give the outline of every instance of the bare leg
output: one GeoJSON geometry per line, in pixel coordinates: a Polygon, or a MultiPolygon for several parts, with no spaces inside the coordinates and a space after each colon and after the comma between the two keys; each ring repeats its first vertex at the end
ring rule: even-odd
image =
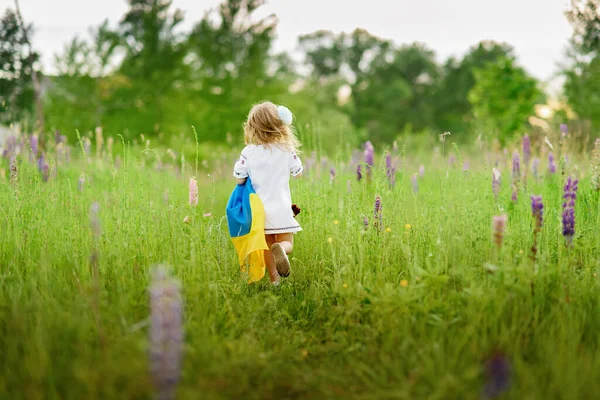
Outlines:
{"type": "Polygon", "coordinates": [[[264,251],[266,265],[269,275],[271,283],[279,282],[280,277],[277,271],[273,256],[270,250],[272,245],[274,244],[276,239],[275,235],[265,235],[266,242],[269,249],[264,251]]]}
{"type": "Polygon", "coordinates": [[[286,254],[290,254],[293,250],[293,247],[294,237],[293,233],[284,233],[276,235],[276,242],[280,244],[284,249],[286,253],[286,254]]]}

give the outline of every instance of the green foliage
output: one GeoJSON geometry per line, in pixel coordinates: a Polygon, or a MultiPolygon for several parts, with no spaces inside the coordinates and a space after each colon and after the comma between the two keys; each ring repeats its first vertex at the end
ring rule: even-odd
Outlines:
{"type": "MultiPolygon", "coordinates": [[[[332,184],[324,171],[319,179],[314,167],[292,186],[294,200],[304,211],[297,217],[305,230],[296,236],[291,275],[279,288],[269,287],[267,280],[249,286],[240,273],[224,219],[224,206],[234,185],[230,175],[234,154],[219,152],[211,170],[199,175],[199,206],[189,207],[187,187],[195,160],[188,158],[183,173],[163,150],[125,146],[116,141],[114,150],[123,156],[119,166],[110,155],[58,165],[57,178],[43,183],[35,166],[19,156],[19,191],[0,179],[0,198],[3,234],[0,238],[0,398],[123,399],[154,397],[148,364],[149,271],[153,264],[168,263],[181,284],[184,315],[183,375],[177,389],[177,398],[221,399],[225,398],[412,399],[426,398],[479,399],[487,378],[485,363],[497,350],[509,361],[511,380],[506,399],[593,398],[600,389],[600,291],[597,224],[600,206],[588,179],[581,180],[576,206],[577,230],[572,247],[566,247],[560,231],[561,183],[558,175],[529,179],[519,193],[519,201],[511,206],[509,180],[504,178],[498,202],[491,193],[489,162],[474,155],[468,174],[441,159],[427,147],[393,155],[400,158],[396,187],[390,189],[384,171],[376,167],[371,184],[356,182],[353,171],[336,164],[338,175],[332,184]],[[539,234],[536,266],[531,265],[532,221],[528,193],[543,195],[545,223],[539,234]],[[384,231],[363,228],[363,215],[372,218],[374,195],[382,195],[384,231]],[[499,250],[492,241],[490,226],[493,215],[508,214],[503,246],[499,250]],[[96,240],[90,228],[90,206],[98,201],[101,234],[96,240]],[[412,193],[410,177],[422,162],[426,167],[417,193],[412,193]],[[86,180],[80,193],[77,181],[83,172],[86,180]]],[[[585,168],[572,153],[573,169],[585,168]]],[[[50,152],[47,158],[53,165],[60,157],[50,152]]],[[[7,161],[0,158],[0,168],[7,170],[7,161]]],[[[473,152],[461,148],[462,158],[473,152]]],[[[503,160],[501,152],[490,158],[503,160]]]]}
{"type": "Polygon", "coordinates": [[[480,124],[480,129],[485,132],[491,132],[503,142],[507,139],[528,127],[528,118],[534,114],[535,105],[543,101],[543,97],[535,79],[529,76],[523,68],[516,66],[513,58],[504,58],[494,63],[490,63],[475,72],[475,85],[468,95],[476,119],[480,124]]]}
{"type": "Polygon", "coordinates": [[[597,0],[571,0],[570,6],[566,13],[567,17],[574,29],[574,35],[575,43],[579,50],[586,54],[593,53],[600,54],[600,5],[597,0]]]}
{"type": "Polygon", "coordinates": [[[462,134],[471,129],[472,115],[472,106],[467,96],[475,84],[475,71],[483,68],[489,63],[493,63],[503,58],[513,57],[513,50],[510,45],[487,41],[483,41],[470,49],[460,61],[451,57],[444,65],[444,76],[439,91],[436,95],[438,113],[437,124],[442,130],[451,132],[455,134],[462,134]]]}
{"type": "Polygon", "coordinates": [[[28,48],[26,34],[32,31],[32,26],[25,26],[25,33],[21,27],[16,13],[7,8],[0,23],[0,123],[20,122],[31,117],[34,109],[34,102],[35,96],[32,79],[32,72],[34,64],[38,61],[39,55],[28,48]]]}
{"type": "Polygon", "coordinates": [[[568,99],[569,103],[580,119],[591,121],[595,127],[600,126],[600,55],[595,57],[588,62],[582,61],[577,62],[570,68],[564,72],[566,78],[564,88],[565,94],[568,99]]]}

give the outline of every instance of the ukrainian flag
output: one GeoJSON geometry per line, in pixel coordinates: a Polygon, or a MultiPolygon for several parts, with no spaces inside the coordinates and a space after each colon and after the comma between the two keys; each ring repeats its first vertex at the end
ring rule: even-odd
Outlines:
{"type": "Polygon", "coordinates": [[[265,273],[265,262],[264,251],[268,249],[265,238],[264,228],[265,218],[265,214],[263,205],[260,199],[253,189],[250,178],[247,178],[245,184],[237,186],[233,191],[228,202],[226,212],[228,226],[230,235],[238,256],[240,268],[249,275],[249,283],[258,281],[264,277],[265,273]]]}

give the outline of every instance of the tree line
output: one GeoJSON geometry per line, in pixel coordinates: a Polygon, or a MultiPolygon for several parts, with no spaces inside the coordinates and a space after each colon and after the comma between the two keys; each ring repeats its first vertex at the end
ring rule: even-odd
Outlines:
{"type": "MultiPolygon", "coordinates": [[[[481,131],[503,140],[528,128],[535,106],[546,101],[539,82],[519,65],[514,50],[509,44],[486,41],[475,44],[460,58],[453,57],[439,64],[432,50],[422,43],[400,45],[361,29],[339,34],[324,30],[299,37],[298,42],[305,59],[299,62],[286,53],[274,54],[273,47],[278,22],[275,15],[257,19],[256,12],[263,4],[264,0],[226,0],[218,7],[208,12],[187,31],[182,29],[183,13],[173,8],[170,0],[128,0],[128,10],[117,24],[104,23],[90,29],[90,37],[74,37],[54,59],[55,75],[42,77],[42,85],[34,85],[34,74],[40,71],[39,58],[28,39],[34,27],[24,24],[15,10],[7,9],[0,23],[0,123],[20,122],[31,128],[46,131],[60,130],[69,137],[101,126],[105,131],[129,137],[140,135],[170,137],[196,127],[202,140],[224,142],[229,135],[239,133],[242,120],[253,103],[265,99],[288,105],[301,120],[322,133],[333,133],[343,129],[350,141],[368,137],[372,141],[389,143],[404,132],[450,132],[465,136],[481,131]],[[41,102],[36,103],[36,91],[40,94],[41,102]]],[[[600,123],[600,10],[595,0],[574,0],[565,14],[575,29],[562,73],[565,78],[564,97],[578,119],[594,127],[600,123]]],[[[322,141],[336,142],[335,135],[324,134],[322,141]]]]}

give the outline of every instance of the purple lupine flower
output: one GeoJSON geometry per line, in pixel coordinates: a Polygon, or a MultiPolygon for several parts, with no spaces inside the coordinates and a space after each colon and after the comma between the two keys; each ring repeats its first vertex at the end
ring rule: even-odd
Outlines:
{"type": "Polygon", "coordinates": [[[395,182],[395,177],[396,173],[394,163],[393,165],[391,153],[387,153],[386,156],[386,172],[388,179],[389,182],[391,186],[394,186],[395,182]]]}
{"type": "Polygon", "coordinates": [[[82,173],[78,180],[78,189],[80,193],[83,193],[84,190],[85,178],[83,174],[82,173]]]}
{"type": "Polygon", "coordinates": [[[30,161],[36,159],[38,151],[38,138],[35,134],[30,137],[30,144],[31,156],[30,161]]]}
{"type": "Polygon", "coordinates": [[[513,152],[512,167],[513,180],[517,181],[519,180],[521,175],[520,170],[520,157],[518,151],[514,150],[516,151],[513,152]]]}
{"type": "Polygon", "coordinates": [[[563,231],[563,235],[570,245],[575,232],[575,203],[578,186],[578,180],[569,176],[566,184],[564,187],[564,193],[563,198],[564,198],[562,218],[563,231]]]}
{"type": "Polygon", "coordinates": [[[531,196],[531,200],[532,214],[534,218],[535,224],[535,228],[536,232],[540,232],[543,225],[543,208],[544,208],[541,196],[531,196]]]}
{"type": "Polygon", "coordinates": [[[195,177],[191,177],[189,183],[189,202],[190,206],[195,207],[198,205],[198,189],[197,182],[195,177]]]}
{"type": "Polygon", "coordinates": [[[375,199],[374,210],[374,226],[376,230],[381,231],[383,229],[382,220],[382,209],[381,198],[378,194],[375,199]]]}
{"type": "Polygon", "coordinates": [[[505,356],[498,352],[487,361],[485,366],[486,374],[486,382],[483,389],[482,396],[485,399],[491,399],[499,396],[508,390],[511,384],[511,369],[509,361],[505,356]]]}
{"type": "Polygon", "coordinates": [[[90,210],[90,225],[93,235],[96,239],[100,237],[101,233],[101,227],[99,217],[99,202],[95,202],[91,205],[90,210]]]}
{"type": "Polygon", "coordinates": [[[555,174],[556,172],[556,167],[554,155],[551,151],[548,155],[548,169],[550,174],[555,174]]]}
{"type": "Polygon", "coordinates": [[[507,221],[507,215],[503,215],[499,216],[493,216],[493,235],[494,241],[498,248],[500,249],[503,243],[505,229],[507,221]]]}
{"type": "Polygon", "coordinates": [[[418,172],[420,177],[424,177],[425,172],[425,168],[424,165],[420,165],[419,168],[418,172]]]}
{"type": "Polygon", "coordinates": [[[566,137],[564,136],[568,135],[568,125],[566,124],[560,124],[560,131],[563,137],[566,137]]]}
{"type": "Polygon", "coordinates": [[[363,176],[362,175],[362,165],[358,163],[356,172],[357,174],[357,179],[359,182],[361,181],[363,176]]]}
{"type": "Polygon", "coordinates": [[[523,146],[523,162],[526,167],[529,163],[530,158],[531,154],[531,144],[529,136],[525,133],[522,144],[523,146]]]}
{"type": "Polygon", "coordinates": [[[43,182],[47,182],[49,179],[49,164],[46,162],[48,161],[44,161],[41,168],[41,173],[43,182]]]}
{"type": "Polygon", "coordinates": [[[534,158],[532,162],[532,170],[534,178],[537,178],[539,174],[539,166],[540,162],[539,158],[534,158]]]}
{"type": "Polygon", "coordinates": [[[469,171],[469,167],[470,167],[469,161],[465,161],[463,165],[463,172],[465,172],[465,173],[469,171]]]}
{"type": "Polygon", "coordinates": [[[367,231],[369,226],[369,222],[367,217],[365,216],[363,216],[363,220],[364,230],[367,231]]]}
{"type": "Polygon", "coordinates": [[[414,193],[418,193],[419,188],[417,174],[413,174],[411,178],[411,182],[412,188],[414,193]]]}
{"type": "Polygon", "coordinates": [[[331,167],[330,170],[330,185],[335,180],[336,174],[336,169],[333,167],[331,167]]]}
{"type": "Polygon", "coordinates": [[[39,171],[41,172],[42,170],[42,168],[45,162],[44,157],[44,153],[41,153],[37,160],[36,164],[39,171]]]}
{"type": "Polygon", "coordinates": [[[150,369],[158,399],[170,400],[174,398],[177,384],[181,376],[181,367],[183,352],[183,320],[182,301],[179,282],[171,278],[163,266],[159,266],[154,269],[152,282],[149,290],[151,315],[150,319],[149,342],[150,369]]]}
{"type": "Polygon", "coordinates": [[[365,144],[364,157],[364,162],[366,165],[367,170],[367,174],[370,178],[372,170],[372,169],[374,165],[374,148],[371,142],[367,141],[365,144]]]}
{"type": "Polygon", "coordinates": [[[10,181],[13,186],[17,184],[18,182],[18,164],[17,159],[15,154],[12,154],[10,160],[10,181]]]}
{"type": "Polygon", "coordinates": [[[495,198],[497,199],[500,189],[500,179],[501,175],[500,171],[495,168],[493,168],[492,181],[492,188],[495,198]]]}

